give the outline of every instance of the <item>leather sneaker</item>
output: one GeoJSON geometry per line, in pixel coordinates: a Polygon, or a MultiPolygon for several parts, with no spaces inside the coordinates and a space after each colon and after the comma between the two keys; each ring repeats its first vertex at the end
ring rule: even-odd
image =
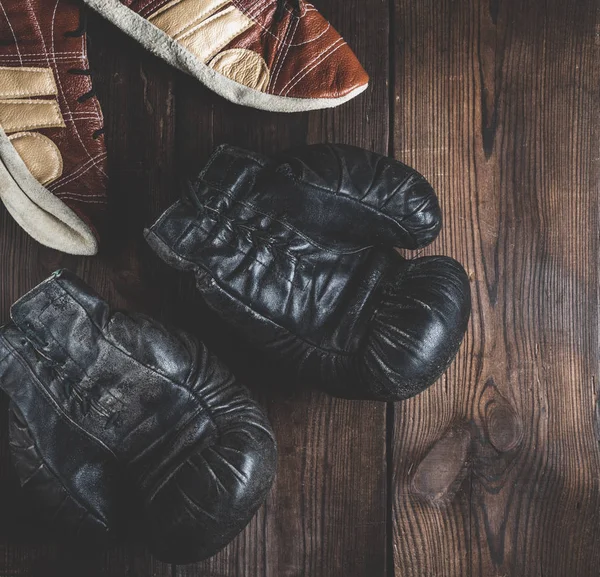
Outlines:
{"type": "Polygon", "coordinates": [[[212,90],[235,103],[272,111],[291,112],[333,107],[352,99],[367,88],[369,78],[349,46],[312,5],[302,0],[83,0],[90,6],[159,57],[195,77],[212,90]]]}
{"type": "Polygon", "coordinates": [[[103,121],[100,106],[93,92],[86,52],[85,26],[81,17],[79,4],[71,0],[0,0],[0,198],[9,212],[24,230],[40,243],[67,253],[83,255],[96,254],[98,247],[98,229],[106,209],[106,152],[103,135],[103,121]]]}

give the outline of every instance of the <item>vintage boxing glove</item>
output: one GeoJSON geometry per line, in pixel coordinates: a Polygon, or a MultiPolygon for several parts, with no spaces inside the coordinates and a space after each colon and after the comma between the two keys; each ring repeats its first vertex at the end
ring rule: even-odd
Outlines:
{"type": "Polygon", "coordinates": [[[394,248],[418,249],[435,239],[441,227],[440,208],[432,188],[419,173],[395,160],[349,146],[317,145],[303,147],[273,159],[228,146],[218,148],[185,198],[168,209],[146,233],[147,241],[162,259],[181,270],[193,271],[205,302],[252,343],[288,365],[289,377],[315,385],[339,397],[399,401],[417,394],[437,380],[455,356],[463,338],[470,313],[470,290],[467,275],[459,263],[447,257],[402,258],[394,248]]]}
{"type": "Polygon", "coordinates": [[[233,539],[246,525],[265,499],[274,477],[276,462],[275,440],[265,414],[220,361],[190,335],[170,329],[143,315],[109,311],[109,306],[70,272],[60,271],[19,300],[11,309],[12,323],[0,331],[0,386],[10,397],[13,410],[11,432],[15,463],[23,483],[29,485],[36,500],[55,507],[55,515],[67,523],[81,521],[109,531],[120,519],[136,512],[152,549],[159,559],[175,563],[193,562],[211,556],[233,539]]]}

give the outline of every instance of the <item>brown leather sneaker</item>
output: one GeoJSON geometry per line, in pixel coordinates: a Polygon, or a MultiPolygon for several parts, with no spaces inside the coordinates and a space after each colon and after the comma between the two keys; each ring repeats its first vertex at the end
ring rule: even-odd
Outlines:
{"type": "Polygon", "coordinates": [[[101,110],[92,88],[86,50],[85,32],[78,3],[71,0],[0,0],[0,197],[9,212],[25,231],[42,244],[71,254],[90,255],[97,253],[98,243],[97,230],[106,208],[106,151],[103,136],[103,122],[101,110]]]}
{"type": "Polygon", "coordinates": [[[212,90],[233,102],[262,109],[285,112],[302,111],[337,106],[353,98],[367,88],[369,78],[349,46],[312,5],[302,0],[83,0],[90,6],[164,60],[195,77],[212,90]]]}

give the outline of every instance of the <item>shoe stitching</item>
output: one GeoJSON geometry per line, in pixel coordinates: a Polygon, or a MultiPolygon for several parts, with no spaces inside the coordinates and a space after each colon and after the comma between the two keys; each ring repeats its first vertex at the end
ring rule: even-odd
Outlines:
{"type": "Polygon", "coordinates": [[[258,6],[260,6],[262,10],[263,6],[264,8],[264,4],[270,5],[274,4],[275,0],[258,0],[258,2],[249,8],[241,5],[240,4],[239,0],[231,0],[232,4],[236,6],[242,12],[249,17],[251,17],[250,15],[258,11],[258,6]]]}
{"type": "MultiPolygon", "coordinates": [[[[60,0],[56,0],[51,26],[51,53],[53,58],[54,53],[55,39],[55,23],[58,7],[60,0]]],[[[64,100],[65,106],[68,112],[72,112],[71,111],[60,77],[56,61],[54,61],[53,66],[56,76],[57,81],[60,87],[61,95],[64,100]]],[[[92,155],[87,147],[84,143],[76,124],[72,123],[73,128],[82,147],[89,158],[92,159],[92,155]]],[[[34,13],[33,17],[41,34],[41,30],[34,13]]],[[[108,176],[100,167],[99,170],[104,176],[108,176]]],[[[42,41],[46,50],[47,50],[45,43],[42,41]]],[[[83,43],[83,36],[82,41],[83,43]]]]}
{"type": "MultiPolygon", "coordinates": [[[[207,25],[208,19],[204,19],[200,20],[196,20],[192,25],[192,27],[184,32],[180,31],[176,37],[172,37],[178,42],[194,34],[207,25]]],[[[248,28],[252,26],[252,21],[250,24],[245,26],[245,27],[241,32],[237,31],[232,36],[227,38],[227,40],[220,39],[221,43],[225,46],[234,38],[246,31],[248,28]]],[[[216,19],[220,18],[225,11],[220,11],[210,17],[216,19]]]]}
{"type": "MultiPolygon", "coordinates": [[[[177,41],[188,34],[191,28],[196,28],[198,24],[200,24],[212,16],[220,13],[222,9],[227,7],[224,5],[215,12],[213,8],[207,7],[193,19],[185,22],[183,24],[179,29],[168,35],[177,41]]],[[[151,17],[153,18],[158,15],[165,12],[161,10],[164,6],[152,13],[151,17]]],[[[186,0],[178,0],[177,3],[171,5],[169,8],[177,6],[186,0]]],[[[168,0],[165,6],[170,2],[168,0]]]]}
{"type": "Polygon", "coordinates": [[[104,152],[95,156],[87,161],[73,172],[54,182],[49,186],[49,190],[54,190],[60,186],[68,184],[78,177],[82,171],[86,171],[90,168],[98,163],[106,157],[108,153],[104,152]]]}
{"type": "Polygon", "coordinates": [[[289,81],[280,91],[280,95],[285,96],[314,69],[321,64],[334,53],[346,44],[341,38],[328,47],[325,51],[321,53],[309,63],[289,81]],[[297,78],[300,73],[301,77],[297,78]]]}
{"type": "Polygon", "coordinates": [[[331,49],[335,46],[341,42],[344,42],[341,37],[334,41],[325,48],[308,62],[291,78],[288,81],[281,89],[281,93],[293,82],[317,61],[318,61],[328,54],[331,49]]]}
{"type": "Polygon", "coordinates": [[[109,203],[106,201],[94,200],[79,198],[73,198],[67,193],[62,194],[56,194],[56,197],[62,200],[69,200],[82,203],[83,204],[91,204],[106,205],[109,203]]]}
{"type": "Polygon", "coordinates": [[[67,195],[62,196],[57,194],[56,197],[60,200],[66,205],[68,206],[67,202],[76,202],[87,205],[95,204],[96,205],[105,206],[109,205],[107,201],[91,200],[86,200],[79,198],[71,198],[67,195]]]}
{"type": "Polygon", "coordinates": [[[104,195],[91,195],[87,196],[81,193],[77,193],[68,191],[63,191],[65,192],[60,192],[55,195],[60,196],[67,196],[78,197],[82,199],[95,198],[101,199],[105,199],[104,195]]]}
{"type": "Polygon", "coordinates": [[[87,120],[101,120],[95,112],[91,111],[88,113],[66,113],[62,116],[70,121],[87,120]]]}
{"type": "Polygon", "coordinates": [[[267,31],[264,27],[260,26],[256,20],[268,9],[273,6],[267,0],[258,11],[251,16],[247,16],[260,28],[262,28],[259,35],[261,38],[265,36],[267,31]]]}
{"type": "Polygon", "coordinates": [[[56,193],[56,197],[60,199],[67,199],[82,203],[106,205],[108,202],[106,198],[93,199],[85,197],[76,193],[66,192],[61,193],[56,193]]]}
{"type": "Polygon", "coordinates": [[[92,121],[97,122],[100,126],[101,122],[101,118],[100,120],[97,115],[96,115],[92,113],[91,112],[89,116],[83,116],[70,119],[67,120],[70,122],[80,122],[86,121],[84,122],[92,121]]]}
{"type": "MultiPolygon", "coordinates": [[[[318,36],[312,37],[308,40],[291,45],[295,47],[306,45],[316,41],[323,37],[332,27],[330,22],[326,21],[327,25],[325,28],[318,36]]],[[[309,12],[319,12],[314,6],[305,4],[305,9],[302,13],[298,15],[286,8],[286,11],[291,14],[292,17],[300,19],[304,17],[309,12]]]]}
{"type": "MultiPolygon", "coordinates": [[[[244,9],[237,4],[236,0],[231,0],[232,4],[241,11],[257,25],[263,30],[263,34],[266,32],[284,44],[287,36],[287,29],[282,41],[280,37],[274,34],[267,28],[255,20],[270,7],[273,6],[272,0],[262,0],[259,2],[249,10],[244,9]]],[[[323,37],[332,27],[330,22],[327,22],[327,25],[323,31],[317,36],[313,37],[306,41],[290,45],[294,47],[306,45],[316,41],[323,37]]],[[[291,18],[298,19],[302,18],[309,12],[318,12],[318,10],[311,5],[307,5],[306,9],[299,15],[286,8],[286,10],[291,16],[291,18]]]]}
{"type": "Polygon", "coordinates": [[[87,170],[90,166],[103,160],[107,155],[106,151],[97,155],[90,160],[87,161],[82,165],[77,168],[75,172],[69,173],[69,174],[54,182],[48,187],[51,191],[59,187],[59,186],[69,184],[73,180],[78,177],[81,172],[87,170]]]}
{"type": "Polygon", "coordinates": [[[21,64],[23,64],[22,60],[22,56],[19,47],[19,45],[17,37],[11,23],[7,13],[2,3],[0,1],[0,7],[5,17],[12,34],[15,41],[15,47],[19,56],[19,60],[21,64]]]}
{"type": "MultiPolygon", "coordinates": [[[[17,94],[20,96],[26,95],[37,96],[52,96],[56,94],[58,90],[54,76],[52,74],[51,81],[52,85],[50,89],[44,87],[44,92],[40,94],[31,94],[31,92],[26,90],[26,91],[15,93],[9,91],[6,95],[0,94],[0,98],[12,98],[7,94],[17,94]]],[[[49,72],[53,72],[47,67],[30,67],[26,66],[16,67],[4,67],[3,65],[2,69],[19,70],[25,72],[32,72],[38,74],[40,71],[44,73],[49,72]]],[[[0,87],[0,91],[2,90],[0,87]]]]}
{"type": "Polygon", "coordinates": [[[246,16],[253,19],[255,18],[255,14],[259,12],[264,7],[265,1],[266,0],[258,0],[255,5],[251,7],[249,11],[246,14],[246,16]]]}
{"type": "Polygon", "coordinates": [[[86,116],[94,113],[91,111],[78,111],[74,112],[65,112],[63,116],[76,117],[82,116],[86,116]]]}
{"type": "Polygon", "coordinates": [[[87,169],[88,165],[92,164],[101,160],[108,155],[105,151],[96,155],[92,158],[84,163],[80,166],[73,172],[66,175],[59,180],[61,181],[57,181],[52,185],[57,186],[60,184],[67,184],[72,177],[76,177],[81,170],[87,169]]]}
{"type": "MultiPolygon", "coordinates": [[[[273,0],[263,0],[249,9],[241,5],[239,0],[231,0],[232,4],[249,18],[266,33],[273,37],[283,44],[285,44],[285,41],[262,24],[256,21],[257,17],[262,14],[265,10],[273,5],[273,0]]],[[[296,14],[287,8],[285,9],[292,18],[298,20],[306,16],[308,12],[319,12],[312,4],[304,4],[305,8],[301,14],[296,14]]],[[[166,0],[164,3],[150,7],[141,11],[138,13],[147,19],[157,11],[170,1],[166,0]]],[[[293,44],[290,46],[300,46],[305,45],[317,40],[327,33],[332,28],[331,23],[327,22],[327,26],[323,32],[318,36],[297,44],[293,44]]],[[[287,36],[287,29],[283,37],[284,38],[287,36]]]]}
{"type": "MultiPolygon", "coordinates": [[[[95,114],[97,118],[100,128],[100,130],[104,130],[104,119],[102,110],[99,102],[97,98],[92,98],[91,102],[95,110],[95,114]]],[[[87,63],[88,70],[90,68],[88,60],[87,45],[87,35],[85,34],[81,36],[81,46],[82,60],[87,63]]],[[[93,91],[93,82],[90,75],[90,82],[93,91]]],[[[92,138],[96,141],[95,133],[93,133],[92,138]]],[[[81,10],[85,9],[82,6],[80,9],[81,10]]],[[[104,172],[104,174],[108,179],[108,177],[104,172]]]]}
{"type": "MultiPolygon", "coordinates": [[[[280,42],[282,41],[281,37],[280,37],[272,32],[262,24],[258,22],[251,18],[255,23],[258,26],[264,30],[268,34],[272,36],[280,42]]],[[[234,5],[243,13],[250,18],[248,15],[248,10],[244,7],[240,6],[239,0],[231,0],[234,5]]],[[[267,6],[272,6],[273,4],[272,2],[267,6]]],[[[298,18],[298,16],[295,17],[298,18]]]]}
{"type": "MultiPolygon", "coordinates": [[[[258,25],[257,19],[263,15],[269,9],[273,7],[273,4],[272,4],[267,1],[254,15],[252,19],[256,21],[254,22],[258,25]]],[[[262,27],[263,29],[260,36],[265,35],[266,29],[267,28],[262,27]]],[[[259,27],[261,27],[260,24],[259,27]]]]}
{"type": "Polygon", "coordinates": [[[152,2],[147,6],[140,11],[139,14],[146,19],[147,19],[156,12],[162,9],[166,5],[168,4],[170,0],[161,0],[155,3],[152,2]]]}
{"type": "MultiPolygon", "coordinates": [[[[38,56],[34,57],[23,57],[23,65],[33,65],[42,66],[46,68],[51,69],[48,65],[47,60],[38,56]]],[[[85,58],[66,57],[64,58],[56,58],[55,61],[62,64],[86,62],[85,58]]],[[[0,57],[0,65],[11,66],[18,67],[21,63],[15,58],[0,57]]]]}
{"type": "Polygon", "coordinates": [[[271,83],[268,90],[275,91],[276,84],[282,69],[285,63],[288,54],[291,47],[291,42],[295,36],[299,25],[300,20],[296,18],[294,27],[291,21],[288,30],[290,33],[285,39],[286,41],[288,37],[290,39],[290,43],[286,45],[285,40],[280,49],[280,53],[281,57],[279,61],[279,67],[271,83]],[[291,31],[293,27],[293,33],[291,31]],[[283,51],[285,46],[285,52],[283,51]]]}
{"type": "MultiPolygon", "coordinates": [[[[273,83],[273,79],[278,70],[284,44],[283,42],[289,35],[292,22],[290,19],[282,41],[278,39],[277,52],[275,56],[272,68],[270,71],[270,77],[269,82],[267,88],[267,92],[270,91],[271,87],[273,83]]],[[[261,35],[262,37],[265,33],[264,29],[261,35]]]]}
{"type": "MultiPolygon", "coordinates": [[[[55,73],[57,81],[60,87],[60,96],[62,96],[67,112],[71,114],[71,110],[67,100],[65,92],[60,77],[56,60],[54,60],[55,54],[55,24],[58,7],[60,0],[56,0],[51,25],[51,53],[49,54],[37,19],[33,13],[32,15],[33,19],[42,37],[42,42],[48,63],[53,69],[55,73]],[[50,56],[52,56],[53,66],[50,60],[50,56]]],[[[90,152],[84,144],[78,129],[75,123],[72,123],[76,135],[88,157],[92,158],[90,152]]]]}
{"type": "MultiPolygon", "coordinates": [[[[317,36],[303,42],[292,44],[293,47],[296,47],[306,45],[316,41],[323,37],[332,27],[331,23],[327,22],[327,25],[323,31],[317,36]]],[[[313,7],[312,9],[306,11],[300,15],[295,14],[286,8],[286,11],[291,14],[291,18],[295,18],[296,19],[304,17],[307,12],[315,12],[319,13],[317,9],[313,7]]],[[[267,4],[260,10],[259,10],[257,14],[253,14],[251,17],[253,20],[263,13],[268,7],[272,6],[267,0],[267,4]]],[[[271,33],[268,29],[261,25],[257,22],[255,22],[257,26],[263,28],[263,32],[260,34],[271,33]]]]}
{"type": "Polygon", "coordinates": [[[289,14],[292,16],[301,18],[305,15],[308,10],[308,6],[313,6],[307,3],[303,3],[304,7],[303,11],[299,12],[301,13],[297,13],[293,10],[291,10],[285,6],[284,5],[284,10],[289,14]]]}
{"type": "MultiPolygon", "coordinates": [[[[47,54],[43,52],[37,52],[35,53],[21,53],[20,55],[23,57],[30,57],[34,56],[38,57],[43,58],[47,56],[47,54]]],[[[65,51],[63,52],[57,52],[56,54],[57,56],[72,55],[76,56],[81,57],[81,52],[69,51],[65,51]]],[[[0,55],[0,58],[4,58],[5,56],[0,55]]],[[[10,56],[16,56],[14,55],[7,55],[10,56]]]]}
{"type": "MultiPolygon", "coordinates": [[[[8,138],[11,142],[20,138],[32,138],[40,141],[45,142],[47,137],[38,132],[20,132],[22,133],[17,133],[8,138]]],[[[64,167],[63,159],[61,154],[56,148],[52,148],[51,152],[55,160],[58,164],[58,169],[54,169],[55,174],[57,172],[59,173],[50,178],[60,177],[63,171],[64,167]]]]}
{"type": "MultiPolygon", "coordinates": [[[[92,99],[92,100],[95,110],[95,114],[99,124],[99,130],[105,131],[104,130],[104,119],[100,104],[96,97],[92,99]]],[[[95,139],[96,139],[95,135],[91,136],[95,139]]],[[[73,121],[75,120],[74,118],[73,121]]]]}
{"type": "MultiPolygon", "coordinates": [[[[85,174],[94,168],[98,168],[98,170],[104,174],[100,168],[102,161],[106,156],[102,157],[96,157],[92,163],[85,167],[85,169],[80,168],[78,169],[79,173],[74,176],[71,174],[69,174],[66,181],[58,184],[55,182],[50,183],[47,187],[50,191],[56,194],[61,194],[61,192],[56,190],[59,188],[67,185],[80,178],[85,174]]],[[[106,195],[102,194],[94,195],[89,195],[81,195],[86,197],[91,196],[95,196],[102,197],[106,195]]]]}
{"type": "MultiPolygon", "coordinates": [[[[262,24],[256,21],[256,17],[264,11],[268,7],[272,6],[273,4],[268,2],[255,16],[250,14],[247,10],[238,4],[239,0],[231,0],[234,5],[247,16],[253,20],[257,26],[263,29],[263,33],[268,34],[283,43],[282,38],[274,33],[262,24]]],[[[292,44],[292,46],[300,46],[308,44],[320,38],[332,28],[331,23],[326,21],[327,25],[326,29],[318,36],[297,44],[292,44]]],[[[307,9],[299,15],[292,12],[286,8],[286,11],[291,15],[290,17],[298,20],[304,18],[308,12],[319,12],[313,5],[312,9],[307,9]]]]}
{"type": "MultiPolygon", "coordinates": [[[[224,47],[237,37],[247,31],[253,24],[251,20],[249,20],[249,23],[244,26],[241,30],[237,30],[232,33],[228,36],[220,39],[220,42],[223,48],[224,47]]],[[[188,31],[183,35],[176,39],[177,43],[178,42],[192,36],[206,26],[207,19],[198,24],[192,29],[188,31]]],[[[221,49],[216,52],[212,52],[208,58],[207,62],[219,53],[221,49]]]]}
{"type": "MultiPolygon", "coordinates": [[[[0,98],[0,102],[19,108],[20,107],[28,108],[33,106],[39,109],[39,105],[46,106],[50,106],[53,111],[63,124],[57,125],[56,120],[50,120],[46,122],[33,122],[29,124],[18,124],[18,132],[33,130],[37,128],[44,128],[63,127],[64,123],[58,103],[54,100],[26,99],[10,99],[0,98]]],[[[9,132],[16,132],[8,126],[4,128],[9,132]]]]}
{"type": "Polygon", "coordinates": [[[71,203],[77,203],[85,205],[92,205],[107,206],[109,202],[105,199],[98,199],[100,200],[92,199],[86,199],[79,197],[71,197],[68,193],[63,195],[57,195],[56,197],[68,206],[70,202],[71,203]]]}
{"type": "MultiPolygon", "coordinates": [[[[0,93],[0,101],[7,102],[15,100],[14,104],[22,103],[31,104],[48,103],[56,101],[43,98],[35,99],[35,97],[48,97],[53,96],[49,90],[45,89],[43,94],[34,93],[30,90],[26,90],[15,92],[0,93]]],[[[58,108],[59,114],[63,116],[59,106],[58,108]]]]}
{"type": "Polygon", "coordinates": [[[248,11],[247,16],[254,19],[266,9],[272,3],[268,0],[259,0],[254,7],[253,7],[248,11]]]}
{"type": "Polygon", "coordinates": [[[313,37],[306,41],[293,44],[290,46],[297,47],[302,46],[315,42],[325,36],[328,31],[332,28],[331,24],[327,21],[327,25],[323,32],[317,36],[313,37]]]}
{"type": "MultiPolygon", "coordinates": [[[[55,58],[56,58],[55,43],[55,22],[60,0],[57,0],[54,9],[51,30],[51,42],[52,54],[54,61],[56,78],[61,87],[68,115],[73,114],[70,108],[63,88],[55,58]]],[[[80,50],[81,59],[85,61],[87,60],[87,47],[85,38],[82,34],[80,50]]],[[[73,120],[72,124],[76,134],[85,151],[91,160],[92,156],[87,147],[83,142],[76,124],[73,120]]],[[[94,107],[97,114],[101,114],[98,103],[94,102],[94,107]]],[[[100,172],[107,176],[101,168],[99,168],[100,172]]]]}

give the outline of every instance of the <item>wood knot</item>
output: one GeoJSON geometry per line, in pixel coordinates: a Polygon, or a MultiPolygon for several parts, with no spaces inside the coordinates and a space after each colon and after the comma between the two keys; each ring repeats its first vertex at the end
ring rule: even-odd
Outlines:
{"type": "Polygon", "coordinates": [[[490,443],[498,452],[503,453],[509,452],[515,449],[521,444],[523,437],[523,426],[520,418],[510,402],[500,393],[492,379],[490,379],[487,384],[482,395],[483,411],[482,418],[486,435],[490,443]]]}
{"type": "Polygon", "coordinates": [[[428,500],[434,502],[448,501],[452,498],[458,489],[468,470],[468,455],[471,442],[471,435],[468,429],[460,427],[447,430],[443,437],[435,442],[417,468],[412,481],[412,486],[415,493],[428,500]]]}
{"type": "Polygon", "coordinates": [[[508,452],[513,450],[520,445],[523,437],[523,430],[521,422],[514,410],[510,406],[494,403],[490,408],[487,414],[486,425],[486,431],[490,442],[495,449],[500,452],[508,452]]]}

